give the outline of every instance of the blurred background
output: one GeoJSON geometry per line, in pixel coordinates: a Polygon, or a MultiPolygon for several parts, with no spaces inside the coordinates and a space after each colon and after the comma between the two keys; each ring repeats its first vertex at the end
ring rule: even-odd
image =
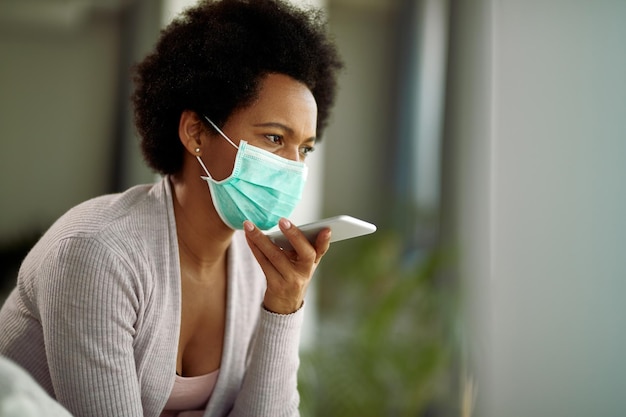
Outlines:
{"type": "MultiPolygon", "coordinates": [[[[622,252],[626,246],[626,49],[626,2],[617,0],[321,0],[313,4],[326,9],[332,31],[346,62],[336,109],[321,146],[311,158],[312,172],[305,199],[294,218],[298,223],[346,213],[376,223],[380,229],[371,236],[334,244],[319,272],[309,298],[300,377],[303,416],[619,416],[625,408],[626,348],[626,257],[622,252]]],[[[2,293],[11,289],[22,257],[52,222],[70,207],[92,197],[156,179],[141,160],[131,119],[129,67],[151,50],[160,30],[189,1],[159,0],[0,0],[0,266],[2,293]]]]}

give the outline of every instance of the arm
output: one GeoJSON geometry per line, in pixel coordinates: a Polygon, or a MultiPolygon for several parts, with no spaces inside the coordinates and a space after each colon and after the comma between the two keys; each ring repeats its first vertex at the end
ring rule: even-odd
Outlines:
{"type": "Polygon", "coordinates": [[[128,266],[99,242],[84,238],[74,238],[61,241],[56,251],[49,253],[40,270],[43,283],[38,293],[38,302],[55,397],[76,417],[124,416],[128,417],[143,416],[140,391],[135,368],[133,349],[134,324],[137,318],[138,300],[128,266]]]}
{"type": "Polygon", "coordinates": [[[236,399],[233,410],[229,416],[234,417],[252,416],[259,417],[293,417],[298,416],[299,396],[297,389],[297,374],[299,363],[298,355],[300,332],[303,316],[303,309],[289,315],[279,315],[262,308],[249,362],[241,389],[236,399]]]}
{"type": "Polygon", "coordinates": [[[298,353],[300,334],[304,313],[302,308],[304,297],[312,276],[319,262],[329,248],[330,230],[323,230],[318,236],[315,246],[311,245],[300,231],[288,222],[282,221],[279,226],[294,248],[292,251],[284,251],[275,245],[259,230],[246,221],[246,235],[250,248],[265,274],[267,285],[264,301],[251,356],[242,388],[230,417],[252,416],[261,417],[298,416],[299,397],[297,389],[298,353]]]}

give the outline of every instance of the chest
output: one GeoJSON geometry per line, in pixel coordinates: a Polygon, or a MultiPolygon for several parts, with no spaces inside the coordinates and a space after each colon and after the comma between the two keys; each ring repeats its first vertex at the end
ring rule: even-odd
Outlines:
{"type": "Polygon", "coordinates": [[[177,374],[184,376],[195,376],[204,375],[219,369],[223,350],[226,315],[226,299],[227,295],[226,274],[224,269],[223,273],[218,274],[205,281],[192,280],[183,275],[181,283],[181,318],[177,360],[177,374]]]}

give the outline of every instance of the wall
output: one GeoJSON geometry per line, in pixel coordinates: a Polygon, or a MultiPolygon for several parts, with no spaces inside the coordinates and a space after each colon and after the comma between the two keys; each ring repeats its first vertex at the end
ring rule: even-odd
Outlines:
{"type": "Polygon", "coordinates": [[[626,106],[626,55],[624,51],[626,2],[480,0],[476,2],[454,2],[445,155],[448,234],[462,252],[459,273],[467,291],[468,332],[467,343],[472,372],[477,379],[480,416],[621,416],[626,402],[623,393],[626,308],[621,298],[626,290],[626,263],[621,253],[626,239],[626,188],[625,184],[626,122],[622,113],[626,106]]]}
{"type": "Polygon", "coordinates": [[[32,233],[46,227],[71,205],[107,190],[112,152],[113,123],[117,88],[117,70],[119,50],[119,27],[114,19],[101,17],[88,26],[56,24],[45,25],[23,19],[12,26],[5,23],[0,31],[0,125],[0,190],[2,197],[0,221],[0,241],[4,243],[25,233],[32,233]]]}
{"type": "Polygon", "coordinates": [[[16,240],[30,238],[43,231],[70,207],[89,198],[151,180],[153,175],[143,164],[134,135],[128,97],[130,93],[130,65],[152,45],[160,24],[158,20],[159,8],[144,1],[115,2],[11,0],[0,5],[0,103],[0,196],[0,246],[13,244],[16,240]]]}
{"type": "Polygon", "coordinates": [[[385,195],[391,177],[384,171],[385,159],[389,154],[392,140],[391,135],[392,95],[394,86],[393,11],[392,3],[382,2],[355,2],[331,0],[328,4],[330,24],[346,66],[340,77],[337,104],[324,140],[325,170],[323,183],[324,197],[323,214],[328,216],[342,214],[348,214],[375,222],[385,217],[385,202],[381,197],[385,195]]]}

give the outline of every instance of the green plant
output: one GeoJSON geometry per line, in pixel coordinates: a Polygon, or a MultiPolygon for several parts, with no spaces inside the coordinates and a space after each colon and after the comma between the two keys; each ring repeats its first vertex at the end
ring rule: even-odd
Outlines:
{"type": "Polygon", "coordinates": [[[435,410],[440,416],[455,408],[455,348],[453,327],[456,308],[455,284],[446,281],[442,273],[445,269],[444,257],[440,249],[412,258],[404,251],[400,239],[393,235],[378,233],[332,249],[318,278],[319,305],[320,315],[315,348],[302,353],[300,376],[301,409],[303,416],[345,417],[420,416],[435,410]]]}

